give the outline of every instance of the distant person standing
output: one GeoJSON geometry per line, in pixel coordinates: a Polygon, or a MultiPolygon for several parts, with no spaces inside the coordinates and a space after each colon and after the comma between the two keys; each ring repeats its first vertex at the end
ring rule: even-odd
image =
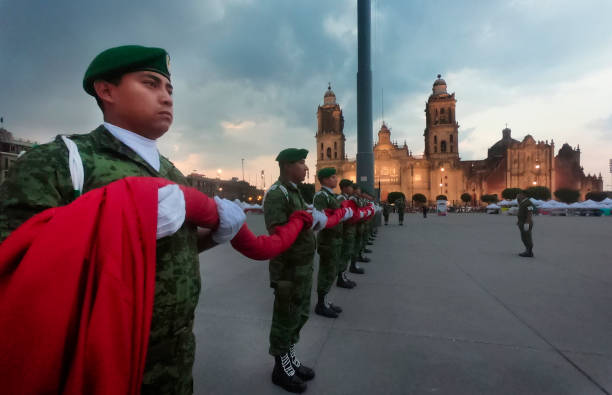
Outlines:
{"type": "Polygon", "coordinates": [[[388,225],[389,215],[390,211],[390,207],[389,203],[385,201],[382,206],[383,212],[384,221],[384,225],[388,225]]]}
{"type": "Polygon", "coordinates": [[[397,208],[398,212],[399,226],[403,226],[404,217],[405,209],[405,202],[403,198],[400,198],[395,201],[395,205],[397,208]]]}
{"type": "Polygon", "coordinates": [[[519,202],[518,215],[517,213],[518,219],[517,224],[519,228],[522,242],[524,243],[526,250],[518,255],[522,257],[533,257],[533,242],[532,238],[533,220],[533,213],[534,207],[530,199],[526,196],[524,192],[520,192],[517,196],[517,201],[519,202]]]}
{"type": "Polygon", "coordinates": [[[423,205],[422,208],[423,218],[427,218],[427,215],[428,209],[426,205],[423,205]]]}

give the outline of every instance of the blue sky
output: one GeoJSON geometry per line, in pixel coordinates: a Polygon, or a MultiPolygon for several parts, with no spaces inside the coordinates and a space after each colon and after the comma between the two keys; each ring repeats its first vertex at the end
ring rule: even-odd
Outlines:
{"type": "MultiPolygon", "coordinates": [[[[314,1],[281,0],[137,1],[0,1],[0,113],[5,119],[5,127],[17,136],[46,142],[59,133],[85,133],[101,124],[101,115],[94,101],[81,90],[81,79],[88,64],[97,53],[111,46],[135,43],[166,48],[171,55],[175,103],[175,123],[159,143],[160,151],[186,173],[195,169],[210,176],[222,169],[224,177],[241,176],[241,158],[245,159],[246,177],[254,181],[258,172],[266,170],[266,185],[278,174],[273,160],[278,151],[290,145],[315,149],[316,110],[329,81],[343,109],[349,156],[356,152],[356,0],[314,1]]],[[[460,156],[464,159],[485,158],[487,148],[500,138],[506,122],[517,140],[530,133],[538,140],[554,140],[558,149],[564,143],[581,146],[584,171],[604,174],[605,184],[610,184],[608,161],[612,156],[612,31],[609,24],[612,2],[605,0],[568,1],[564,0],[446,1],[373,0],[372,36],[374,89],[374,134],[381,124],[381,92],[384,87],[385,119],[392,129],[392,138],[407,143],[415,154],[423,151],[424,106],[437,73],[441,73],[457,99],[457,119],[460,125],[460,156]]]]}

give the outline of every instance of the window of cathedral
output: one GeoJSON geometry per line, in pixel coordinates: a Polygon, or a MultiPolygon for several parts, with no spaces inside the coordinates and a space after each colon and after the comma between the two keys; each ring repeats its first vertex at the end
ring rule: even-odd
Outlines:
{"type": "Polygon", "coordinates": [[[437,144],[437,136],[434,136],[434,144],[437,144]]]}
{"type": "Polygon", "coordinates": [[[334,150],[338,149],[337,148],[337,142],[334,142],[334,150]]]}
{"type": "Polygon", "coordinates": [[[330,159],[331,159],[331,149],[329,146],[327,149],[327,158],[330,159]]]}
{"type": "Polygon", "coordinates": [[[441,151],[442,153],[446,153],[446,141],[442,140],[444,141],[441,141],[441,146],[440,144],[441,151]]]}
{"type": "Polygon", "coordinates": [[[325,150],[324,149],[324,146],[322,142],[320,145],[321,151],[325,150]]]}
{"type": "Polygon", "coordinates": [[[334,151],[334,159],[337,159],[337,153],[338,152],[334,151]]]}
{"type": "Polygon", "coordinates": [[[445,113],[445,109],[443,108],[442,107],[440,113],[443,114],[445,113]]]}
{"type": "Polygon", "coordinates": [[[454,140],[453,135],[450,135],[450,143],[453,143],[454,140]]]}
{"type": "Polygon", "coordinates": [[[437,153],[437,146],[434,146],[434,153],[437,153]]]}

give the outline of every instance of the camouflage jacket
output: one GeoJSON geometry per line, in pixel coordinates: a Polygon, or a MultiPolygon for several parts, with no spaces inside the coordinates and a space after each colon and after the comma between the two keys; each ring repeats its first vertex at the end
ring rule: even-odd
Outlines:
{"type": "MultiPolygon", "coordinates": [[[[307,209],[307,205],[298,189],[294,184],[287,182],[282,182],[280,179],[273,184],[267,192],[263,204],[265,224],[269,232],[276,226],[285,224],[288,220],[290,215],[295,211],[307,209]]],[[[303,229],[292,246],[286,251],[270,261],[270,279],[273,284],[279,280],[279,275],[285,265],[296,266],[311,264],[313,261],[316,245],[314,234],[311,229],[303,229]]]]}
{"type": "MultiPolygon", "coordinates": [[[[316,193],[313,200],[313,206],[318,210],[333,209],[337,209],[341,207],[341,204],[334,193],[322,187],[321,190],[316,193]]],[[[329,229],[324,229],[319,232],[318,239],[319,246],[328,246],[340,244],[343,231],[343,224],[340,223],[336,226],[329,229]]]]}
{"type": "MultiPolygon", "coordinates": [[[[35,214],[49,208],[68,204],[75,199],[68,162],[68,150],[60,135],[52,142],[35,147],[19,159],[11,169],[7,179],[0,187],[0,240],[4,240],[11,232],[35,214]]],[[[198,259],[196,227],[185,222],[176,234],[157,240],[156,279],[153,316],[150,339],[150,345],[170,335],[191,323],[199,296],[201,284],[198,259]]],[[[167,158],[160,157],[160,171],[156,171],[146,161],[101,126],[89,133],[68,136],[77,145],[84,167],[84,178],[83,193],[128,176],[162,177],[186,186],[186,179],[167,158]]]]}

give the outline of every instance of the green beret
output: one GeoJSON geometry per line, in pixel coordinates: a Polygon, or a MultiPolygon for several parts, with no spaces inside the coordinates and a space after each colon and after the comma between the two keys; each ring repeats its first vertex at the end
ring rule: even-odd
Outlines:
{"type": "Polygon", "coordinates": [[[353,183],[353,189],[360,189],[361,191],[361,186],[359,184],[355,183],[353,183]]]}
{"type": "Polygon", "coordinates": [[[304,149],[288,148],[280,152],[276,158],[276,161],[281,162],[287,162],[291,163],[296,162],[302,160],[306,158],[309,150],[304,149]]]}
{"type": "Polygon", "coordinates": [[[351,186],[351,187],[353,186],[353,182],[351,180],[347,179],[342,179],[339,184],[340,188],[343,188],[351,186]]]}
{"type": "Polygon", "coordinates": [[[169,56],[165,50],[160,48],[152,48],[135,45],[126,45],[108,49],[102,52],[94,58],[85,73],[83,81],[83,88],[90,95],[95,96],[95,91],[93,87],[94,81],[106,77],[110,77],[119,76],[129,72],[142,71],[148,70],[159,73],[170,79],[169,56]]]}
{"type": "Polygon", "coordinates": [[[319,180],[321,180],[330,177],[335,174],[336,174],[336,169],[332,167],[326,167],[328,168],[324,168],[318,171],[317,176],[319,180]]]}

